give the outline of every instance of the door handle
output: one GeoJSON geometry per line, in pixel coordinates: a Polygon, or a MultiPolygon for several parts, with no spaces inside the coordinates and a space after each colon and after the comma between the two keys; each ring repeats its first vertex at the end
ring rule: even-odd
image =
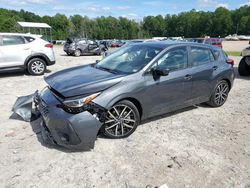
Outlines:
{"type": "Polygon", "coordinates": [[[31,48],[24,48],[24,50],[29,50],[31,48]]]}
{"type": "Polygon", "coordinates": [[[218,68],[218,66],[213,66],[213,70],[217,70],[218,68]]]}
{"type": "Polygon", "coordinates": [[[191,80],[192,78],[192,76],[188,74],[189,75],[187,75],[183,78],[186,80],[191,80]]]}

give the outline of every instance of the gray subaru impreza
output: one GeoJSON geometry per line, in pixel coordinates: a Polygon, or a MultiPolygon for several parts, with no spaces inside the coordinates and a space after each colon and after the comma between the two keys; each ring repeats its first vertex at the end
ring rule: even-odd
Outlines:
{"type": "Polygon", "coordinates": [[[66,69],[52,74],[45,78],[48,86],[35,97],[37,106],[42,116],[43,137],[53,143],[67,148],[87,150],[93,148],[97,135],[102,134],[110,138],[122,138],[127,137],[135,131],[138,125],[142,120],[192,105],[206,102],[208,104],[213,107],[219,107],[223,105],[227,99],[229,92],[232,87],[234,79],[233,60],[228,59],[222,49],[212,46],[194,43],[166,42],[151,42],[131,45],[121,49],[100,61],[93,64],[66,69]]]}

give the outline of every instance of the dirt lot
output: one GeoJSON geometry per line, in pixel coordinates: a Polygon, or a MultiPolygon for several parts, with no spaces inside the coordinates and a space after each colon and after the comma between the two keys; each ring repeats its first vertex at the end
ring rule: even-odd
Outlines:
{"type": "MultiPolygon", "coordinates": [[[[149,184],[156,185],[167,184],[169,188],[192,187],[235,187],[250,188],[250,104],[249,100],[250,92],[250,78],[240,77],[236,72],[236,79],[233,88],[225,105],[220,108],[213,108],[203,105],[192,107],[149,120],[138,127],[135,133],[128,138],[120,140],[111,140],[98,137],[94,150],[87,152],[72,152],[58,148],[51,148],[41,143],[39,126],[37,121],[31,124],[16,120],[8,119],[11,115],[11,108],[17,96],[26,95],[44,87],[43,77],[35,77],[18,73],[13,74],[2,74],[0,80],[1,93],[0,98],[0,120],[0,187],[83,187],[142,188],[149,184]]],[[[56,47],[57,64],[48,69],[52,72],[73,66],[90,63],[99,58],[91,56],[75,58],[64,56],[61,47],[56,47]]],[[[233,42],[225,44],[232,49],[239,45],[233,42]]],[[[236,68],[240,58],[235,58],[236,68]]]]}

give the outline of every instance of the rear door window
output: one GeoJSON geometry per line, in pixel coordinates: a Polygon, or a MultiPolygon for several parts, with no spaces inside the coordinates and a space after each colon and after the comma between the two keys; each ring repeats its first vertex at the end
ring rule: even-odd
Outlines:
{"type": "Polygon", "coordinates": [[[210,49],[206,48],[198,47],[191,47],[191,62],[193,66],[197,66],[209,63],[212,61],[214,61],[214,58],[212,53],[210,49]]]}
{"type": "Polygon", "coordinates": [[[3,45],[5,46],[12,45],[16,45],[25,44],[25,39],[23,37],[19,36],[3,36],[3,45]]]}

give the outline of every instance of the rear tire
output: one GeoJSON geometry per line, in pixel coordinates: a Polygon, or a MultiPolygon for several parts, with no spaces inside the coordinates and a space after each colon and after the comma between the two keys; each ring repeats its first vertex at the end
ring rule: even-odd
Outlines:
{"type": "Polygon", "coordinates": [[[136,129],[140,121],[140,116],[138,110],[135,105],[131,102],[127,100],[123,100],[114,105],[108,112],[106,118],[104,126],[104,135],[109,138],[116,139],[124,138],[130,136],[136,129]]]}
{"type": "Polygon", "coordinates": [[[78,49],[76,49],[74,53],[75,57],[79,57],[81,55],[81,51],[78,49]]]}
{"type": "MultiPolygon", "coordinates": [[[[239,75],[244,76],[250,76],[250,66],[248,65],[247,65],[246,61],[246,57],[243,57],[240,62],[239,65],[238,69],[239,75]]],[[[248,58],[250,58],[249,56],[248,58]]]]}
{"type": "Polygon", "coordinates": [[[27,69],[29,74],[37,76],[39,75],[43,75],[46,70],[46,64],[44,60],[39,58],[35,58],[31,59],[28,63],[27,69]]]}
{"type": "Polygon", "coordinates": [[[219,107],[223,105],[226,101],[228,96],[229,90],[230,92],[229,84],[224,80],[220,80],[222,81],[218,82],[211,96],[209,102],[208,100],[207,104],[213,107],[219,107]]]}

